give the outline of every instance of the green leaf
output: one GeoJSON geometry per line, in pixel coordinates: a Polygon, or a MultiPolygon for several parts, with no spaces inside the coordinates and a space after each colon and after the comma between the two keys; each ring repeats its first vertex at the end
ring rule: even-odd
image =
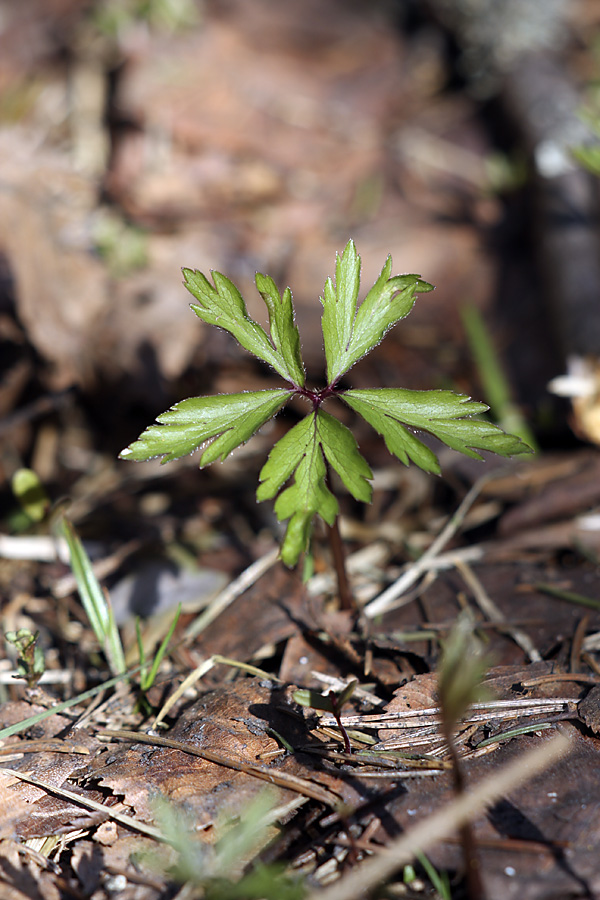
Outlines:
{"type": "Polygon", "coordinates": [[[282,558],[286,565],[294,565],[308,544],[312,520],[317,513],[331,526],[339,510],[338,502],[326,484],[327,470],[325,460],[336,470],[346,487],[355,498],[364,502],[370,501],[372,489],[368,481],[372,476],[371,470],[359,452],[354,438],[347,428],[335,418],[320,409],[302,420],[275,444],[260,474],[260,483],[256,497],[259,501],[274,498],[293,473],[295,482],[280,494],[275,504],[275,512],[280,521],[290,519],[281,551],[282,558]]]}
{"type": "Polygon", "coordinates": [[[318,438],[328,463],[337,473],[345,486],[355,499],[364,502],[370,502],[372,497],[372,487],[368,480],[373,478],[372,472],[366,461],[359,452],[355,438],[346,426],[337,419],[320,409],[317,415],[317,426],[318,438]]]}
{"type": "Polygon", "coordinates": [[[330,695],[311,689],[298,689],[292,693],[293,699],[300,705],[304,707],[308,707],[325,711],[332,714],[336,712],[336,708],[330,695]]]}
{"type": "Polygon", "coordinates": [[[318,442],[316,425],[317,413],[313,413],[302,420],[274,445],[260,474],[261,483],[257,491],[258,501],[273,498],[295,471],[295,482],[280,495],[275,504],[275,513],[280,521],[290,519],[281,551],[282,560],[289,566],[294,565],[308,544],[312,520],[317,511],[331,526],[339,510],[337,501],[326,485],[326,465],[318,442]]]}
{"type": "Polygon", "coordinates": [[[199,303],[190,305],[197,316],[209,324],[220,327],[232,334],[245,349],[274,368],[283,378],[295,384],[304,384],[304,375],[300,354],[299,335],[293,323],[293,309],[289,289],[281,299],[272,279],[267,276],[257,275],[257,284],[269,311],[272,342],[260,324],[254,321],[248,314],[245,303],[237,287],[225,276],[218,272],[212,272],[214,287],[200,271],[184,269],[184,284],[199,303]]]}
{"type": "Polygon", "coordinates": [[[440,473],[439,462],[435,454],[408,430],[412,428],[428,432],[450,447],[473,458],[482,458],[476,450],[487,450],[505,456],[531,452],[530,448],[516,436],[508,434],[489,422],[470,417],[485,412],[487,405],[472,401],[469,397],[449,391],[416,391],[384,388],[380,389],[350,390],[340,395],[348,405],[365,418],[384,438],[389,451],[405,464],[411,460],[426,471],[440,473]]]}
{"type": "Polygon", "coordinates": [[[138,644],[140,663],[140,685],[143,692],[149,691],[152,687],[156,678],[161,662],[165,655],[170,641],[177,625],[183,605],[179,602],[174,616],[170,625],[157,650],[151,667],[148,672],[146,665],[145,653],[139,627],[139,617],[136,618],[136,629],[138,644]]]}
{"type": "Polygon", "coordinates": [[[289,521],[280,556],[287,565],[294,565],[308,544],[313,518],[318,514],[331,526],[340,510],[328,483],[328,469],[336,472],[349,492],[360,502],[370,502],[372,473],[349,430],[321,408],[325,399],[337,394],[382,434],[391,453],[408,465],[411,460],[428,472],[441,471],[436,454],[412,432],[427,431],[450,447],[474,458],[481,458],[479,451],[489,450],[506,456],[531,451],[521,440],[476,417],[488,407],[447,391],[418,392],[396,389],[340,390],[339,379],[382,340],[386,333],[413,308],[416,294],[434,289],[415,274],[393,276],[390,256],[361,305],[359,299],[361,260],[351,239],[341,255],[336,256],[335,280],[327,279],[322,298],[322,326],[328,381],[326,388],[308,390],[290,288],[281,294],[270,276],[258,273],[254,279],[268,311],[269,333],[249,316],[244,300],[235,285],[220,272],[213,272],[211,282],[199,271],[184,269],[185,284],[196,300],[191,309],[205,322],[228,331],[251,353],[274,368],[291,386],[285,389],[186,399],[163,414],[120,457],[139,461],[162,456],[164,463],[202,448],[201,467],[225,457],[247,440],[295,394],[312,400],[313,410],[273,447],[261,472],[257,500],[275,499],[275,511],[280,521],[289,521]]]}
{"type": "Polygon", "coordinates": [[[337,696],[337,711],[340,712],[344,705],[349,701],[358,685],[358,680],[352,678],[346,685],[337,696]]]}
{"type": "Polygon", "coordinates": [[[389,256],[376,283],[369,292],[358,310],[351,339],[345,355],[343,373],[351,367],[378,344],[389,330],[401,319],[407,316],[413,308],[417,292],[424,293],[433,290],[433,286],[421,280],[420,275],[412,274],[390,277],[391,267],[391,256],[389,256]]]}
{"type": "Polygon", "coordinates": [[[50,501],[38,475],[32,469],[21,468],[14,473],[11,483],[13,493],[17,498],[23,510],[32,522],[42,522],[50,506],[50,501]]]}
{"type": "Polygon", "coordinates": [[[340,376],[348,367],[344,367],[344,360],[351,337],[356,311],[360,279],[361,260],[351,239],[340,257],[336,253],[336,282],[335,289],[330,278],[326,281],[322,301],[323,307],[322,328],[327,366],[327,378],[330,385],[336,382],[340,376]]]}
{"type": "Polygon", "coordinates": [[[157,418],[158,425],[151,426],[143,432],[137,440],[121,452],[120,458],[141,461],[160,456],[164,457],[164,463],[194,452],[204,441],[212,441],[202,454],[199,466],[205,466],[219,459],[223,460],[237,447],[245,442],[269,419],[276,413],[290,396],[289,389],[281,389],[191,398],[180,402],[157,418]]]}
{"type": "Polygon", "coordinates": [[[302,359],[299,332],[294,320],[294,310],[291,291],[288,286],[281,296],[273,280],[270,276],[257,273],[255,277],[256,285],[269,311],[269,322],[272,341],[276,351],[280,353],[285,365],[288,374],[284,377],[299,387],[303,387],[305,383],[305,374],[302,359]]]}
{"type": "Polygon", "coordinates": [[[367,295],[357,312],[357,302],[360,279],[360,260],[353,242],[349,241],[341,257],[337,257],[335,289],[330,278],[324,286],[322,327],[327,366],[328,383],[332,385],[360,359],[378,344],[390,328],[410,312],[414,304],[416,292],[430,292],[434,288],[417,275],[391,276],[392,256],[387,258],[379,277],[367,295]]]}

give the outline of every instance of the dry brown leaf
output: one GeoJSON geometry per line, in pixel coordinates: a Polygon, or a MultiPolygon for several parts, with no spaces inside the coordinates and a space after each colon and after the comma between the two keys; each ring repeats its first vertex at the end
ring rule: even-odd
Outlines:
{"type": "Polygon", "coordinates": [[[600,686],[594,686],[588,693],[578,706],[578,711],[582,720],[591,731],[596,735],[600,735],[600,686]]]}
{"type": "Polygon", "coordinates": [[[193,816],[204,840],[210,842],[215,839],[215,825],[225,818],[234,816],[264,788],[264,780],[242,771],[234,771],[226,765],[228,758],[233,765],[259,766],[266,775],[272,774],[279,803],[285,803],[303,793],[300,787],[293,791],[282,786],[287,777],[311,779],[330,796],[334,804],[336,796],[348,802],[357,801],[356,792],[341,779],[325,771],[319,771],[310,760],[276,754],[270,762],[268,755],[280,747],[268,729],[272,728],[293,744],[307,741],[302,716],[297,720],[281,711],[280,707],[293,708],[286,690],[255,678],[248,678],[221,686],[207,693],[183,713],[166,737],[200,752],[214,753],[225,761],[222,765],[167,747],[132,744],[111,747],[90,769],[88,783],[98,783],[125,798],[125,802],[142,821],[151,822],[155,816],[153,804],[159,796],[184,807],[193,816]],[[283,777],[282,784],[277,784],[279,772],[283,777]]]}

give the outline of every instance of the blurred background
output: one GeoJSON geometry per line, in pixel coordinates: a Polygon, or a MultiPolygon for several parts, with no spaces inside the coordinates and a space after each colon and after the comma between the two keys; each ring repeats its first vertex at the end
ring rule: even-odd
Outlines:
{"type": "MultiPolygon", "coordinates": [[[[116,456],[163,408],[187,396],[271,385],[276,377],[249,359],[228,335],[207,327],[190,312],[180,267],[223,271],[239,285],[253,315],[265,320],[252,280],[258,269],[293,289],[309,375],[317,384],[323,376],[319,294],[349,236],[354,238],[363,260],[364,291],[391,252],[396,272],[417,272],[437,286],[352,375],[353,386],[453,387],[487,400],[485,379],[465,336],[464,309],[477,312],[499,357],[514,402],[544,449],[566,448],[594,440],[594,414],[583,422],[569,404],[548,392],[547,383],[578,363],[585,368],[586,398],[592,396],[600,339],[597,179],[574,158],[573,148],[585,145],[594,153],[596,92],[600,71],[600,3],[595,0],[301,0],[1,0],[0,13],[0,495],[11,509],[10,477],[22,465],[34,467],[54,499],[66,493],[75,501],[74,518],[84,521],[91,511],[100,530],[102,504],[111,504],[111,535],[123,538],[151,526],[153,516],[175,507],[177,488],[157,497],[153,478],[172,478],[208,519],[223,515],[204,498],[207,484],[238,485],[255,516],[252,488],[271,437],[258,436],[226,465],[198,475],[192,459],[172,470],[116,462],[116,456]],[[128,520],[144,478],[152,487],[149,501],[128,520]]],[[[367,431],[360,440],[375,465],[390,460],[367,431]]]]}

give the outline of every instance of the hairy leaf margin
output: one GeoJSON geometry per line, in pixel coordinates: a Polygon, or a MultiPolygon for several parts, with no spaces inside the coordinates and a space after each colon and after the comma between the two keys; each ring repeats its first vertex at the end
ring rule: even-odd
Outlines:
{"type": "Polygon", "coordinates": [[[341,255],[336,255],[336,281],[334,286],[331,278],[327,278],[322,298],[323,312],[321,321],[327,368],[328,384],[333,385],[358,361],[372,350],[383,338],[388,331],[411,311],[418,293],[426,293],[434,288],[415,274],[391,276],[392,258],[388,256],[379,276],[362,303],[357,307],[360,282],[361,260],[351,239],[341,255]]]}
{"type": "Polygon", "coordinates": [[[369,503],[373,489],[369,482],[373,474],[359,451],[353,434],[337,419],[320,409],[306,416],[275,444],[260,474],[260,484],[256,494],[259,502],[276,496],[293,474],[294,482],[279,494],[274,507],[279,521],[289,520],[280,555],[286,565],[291,566],[297,562],[301,553],[307,548],[314,516],[318,514],[331,526],[339,511],[338,501],[327,486],[327,462],[336,471],[351,494],[358,500],[369,503]]]}
{"type": "Polygon", "coordinates": [[[195,314],[208,324],[224,329],[234,336],[243,348],[272,367],[286,380],[296,384],[304,384],[304,375],[300,352],[299,337],[293,321],[293,310],[289,288],[281,298],[272,280],[267,276],[261,276],[257,281],[257,288],[260,280],[264,292],[258,288],[268,308],[272,340],[268,336],[262,326],[250,317],[244,300],[235,284],[223,274],[216,271],[212,271],[213,285],[201,271],[183,268],[184,285],[198,302],[190,304],[195,314]]]}
{"type": "Polygon", "coordinates": [[[530,447],[515,435],[508,434],[492,423],[474,417],[488,410],[487,404],[473,401],[466,395],[444,390],[422,391],[387,388],[376,389],[349,390],[340,394],[341,398],[367,421],[384,439],[389,451],[407,465],[410,460],[426,471],[439,474],[440,466],[436,455],[408,429],[414,429],[431,434],[448,446],[472,458],[483,459],[478,451],[489,451],[506,457],[532,452],[530,447]]]}
{"type": "Polygon", "coordinates": [[[204,467],[219,459],[223,461],[234,449],[244,443],[285,404],[291,395],[289,389],[280,389],[189,398],[180,402],[157,417],[157,423],[146,429],[139,438],[120,453],[120,459],[143,461],[162,456],[162,464],[192,453],[207,441],[211,441],[201,456],[200,467],[204,467]]]}

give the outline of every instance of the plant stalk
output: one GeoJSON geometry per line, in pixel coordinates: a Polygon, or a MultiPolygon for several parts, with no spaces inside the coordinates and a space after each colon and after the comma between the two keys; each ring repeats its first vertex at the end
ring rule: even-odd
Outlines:
{"type": "Polygon", "coordinates": [[[345,560],[345,556],[338,523],[338,517],[336,517],[332,526],[327,525],[329,539],[337,580],[340,609],[358,612],[358,608],[354,598],[348,577],[345,560]]]}
{"type": "MultiPolygon", "coordinates": [[[[466,821],[460,828],[459,832],[465,868],[466,889],[469,900],[485,900],[484,890],[480,872],[475,840],[471,821],[466,821]]],[[[457,752],[452,731],[444,728],[446,741],[452,766],[452,772],[454,791],[458,801],[465,793],[465,782],[463,770],[457,752]]]]}
{"type": "Polygon", "coordinates": [[[344,751],[348,756],[352,755],[352,747],[350,741],[349,736],[344,726],[341,721],[341,710],[337,709],[333,714],[335,718],[343,740],[344,746],[344,751]]]}

